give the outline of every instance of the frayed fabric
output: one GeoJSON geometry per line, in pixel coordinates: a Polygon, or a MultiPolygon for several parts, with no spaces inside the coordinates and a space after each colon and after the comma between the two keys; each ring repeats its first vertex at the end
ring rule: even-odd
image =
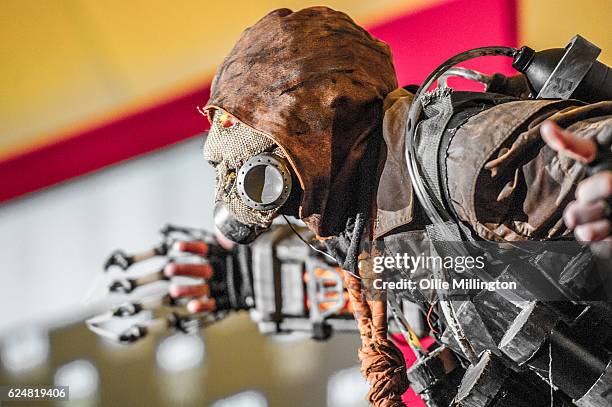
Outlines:
{"type": "Polygon", "coordinates": [[[386,44],[373,37],[344,13],[324,7],[311,7],[296,12],[286,9],[279,9],[270,13],[244,32],[217,72],[211,88],[211,96],[204,110],[219,108],[229,113],[245,124],[270,137],[284,152],[298,178],[303,191],[299,215],[317,236],[330,237],[342,232],[354,201],[361,199],[356,194],[360,181],[357,169],[367,150],[372,138],[382,139],[383,99],[398,86],[390,49],[386,44]]]}

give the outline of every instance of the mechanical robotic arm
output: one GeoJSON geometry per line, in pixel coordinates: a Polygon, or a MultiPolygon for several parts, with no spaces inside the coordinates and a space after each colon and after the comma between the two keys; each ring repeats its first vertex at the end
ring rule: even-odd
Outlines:
{"type": "Polygon", "coordinates": [[[177,298],[168,293],[158,296],[141,298],[123,303],[107,312],[88,320],[87,325],[93,332],[119,343],[131,343],[149,334],[175,330],[187,333],[194,332],[224,318],[232,312],[247,311],[262,333],[267,334],[291,333],[296,331],[310,333],[314,339],[327,339],[333,331],[356,331],[339,270],[302,241],[292,226],[277,226],[250,245],[237,245],[230,249],[224,249],[212,233],[203,230],[168,225],[161,230],[161,242],[156,246],[143,252],[132,254],[119,250],[111,254],[103,267],[106,274],[120,274],[119,278],[111,279],[107,286],[109,297],[136,296],[148,286],[161,283],[168,284],[181,274],[167,272],[169,264],[175,264],[174,270],[180,270],[182,264],[199,264],[204,278],[190,278],[196,283],[205,283],[206,289],[203,296],[177,298]],[[196,297],[209,305],[205,311],[195,313],[186,311],[187,302],[196,297]],[[163,259],[163,265],[152,272],[134,274],[136,266],[145,267],[155,259],[163,259]],[[117,322],[128,326],[116,331],[117,322]]]}

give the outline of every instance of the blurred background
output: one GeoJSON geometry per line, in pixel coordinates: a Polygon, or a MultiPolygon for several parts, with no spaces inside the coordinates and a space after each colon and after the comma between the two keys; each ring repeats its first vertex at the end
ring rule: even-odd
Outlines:
{"type": "MultiPolygon", "coordinates": [[[[2,0],[0,11],[0,291],[0,384],[70,385],[72,400],[57,405],[262,407],[269,406],[361,406],[367,389],[357,367],[357,336],[337,335],[322,344],[297,336],[273,338],[260,336],[247,315],[235,315],[195,336],[151,337],[133,346],[119,347],[97,338],[84,327],[82,320],[100,311],[82,302],[95,280],[107,255],[116,248],[135,251],[158,243],[157,231],[167,223],[210,229],[214,174],[201,157],[202,135],[208,124],[196,109],[206,103],[213,72],[243,30],[272,9],[283,7],[298,9],[320,2],[269,0],[224,2],[141,0],[2,0]]],[[[599,60],[612,65],[611,0],[380,0],[376,1],[332,0],[322,3],[345,12],[392,47],[400,84],[418,83],[443,60],[465,49],[487,45],[528,45],[536,49],[564,46],[577,32],[604,49],[599,60]]],[[[490,59],[473,65],[482,71],[512,73],[505,59],[490,59]]]]}

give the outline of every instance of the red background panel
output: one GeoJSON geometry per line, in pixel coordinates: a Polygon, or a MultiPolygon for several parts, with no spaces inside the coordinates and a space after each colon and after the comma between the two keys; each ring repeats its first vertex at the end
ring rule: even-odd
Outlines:
{"type": "MultiPolygon", "coordinates": [[[[441,62],[465,50],[484,46],[517,46],[517,29],[516,2],[512,0],[492,0],[486,1],[464,0],[456,0],[399,17],[368,29],[373,35],[388,43],[391,47],[400,86],[411,84],[420,84],[441,62]]],[[[512,73],[508,57],[487,57],[464,64],[467,66],[487,72],[512,73]]]]}

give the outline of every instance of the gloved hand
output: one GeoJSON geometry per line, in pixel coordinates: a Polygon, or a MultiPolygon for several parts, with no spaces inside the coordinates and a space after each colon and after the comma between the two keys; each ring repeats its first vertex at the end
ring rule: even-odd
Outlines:
{"type": "MultiPolygon", "coordinates": [[[[171,278],[177,276],[185,276],[211,280],[216,271],[218,273],[226,271],[224,270],[215,270],[213,264],[224,263],[224,257],[229,255],[234,246],[233,242],[226,238],[220,233],[216,233],[215,237],[219,245],[217,246],[197,240],[189,241],[179,241],[174,244],[174,249],[180,252],[193,254],[209,260],[209,262],[200,264],[184,263],[177,263],[171,262],[164,267],[164,273],[166,277],[171,278]]],[[[172,298],[190,298],[186,306],[188,311],[194,313],[217,310],[216,298],[212,297],[209,282],[192,285],[182,285],[172,284],[169,288],[169,293],[172,298]]]]}
{"type": "Polygon", "coordinates": [[[134,342],[152,332],[160,333],[169,330],[177,330],[185,332],[194,332],[226,316],[229,311],[249,308],[249,304],[253,303],[249,270],[244,270],[238,265],[237,250],[223,237],[216,238],[212,233],[197,229],[172,226],[167,226],[161,231],[162,239],[160,244],[148,250],[133,254],[128,254],[120,250],[114,252],[105,263],[105,272],[112,272],[113,278],[118,268],[120,274],[127,273],[127,277],[114,278],[108,285],[108,294],[130,294],[141,287],[162,281],[171,281],[166,292],[150,297],[137,296],[138,299],[125,303],[87,321],[89,328],[98,334],[118,342],[125,343],[134,342]],[[135,275],[130,268],[137,263],[145,263],[154,258],[160,258],[166,262],[162,268],[146,274],[140,272],[135,275]],[[119,332],[113,331],[111,321],[121,319],[133,325],[119,332]],[[171,282],[180,276],[198,279],[189,284],[176,284],[171,282]],[[143,310],[152,314],[145,320],[138,317],[143,310]]]}
{"type": "Polygon", "coordinates": [[[599,171],[595,172],[579,184],[576,190],[576,200],[571,202],[566,208],[564,214],[564,220],[568,228],[573,229],[577,240],[589,242],[602,242],[591,246],[598,256],[607,257],[612,257],[612,224],[611,220],[612,184],[612,171],[609,162],[600,162],[610,160],[610,152],[605,152],[592,140],[577,137],[570,132],[562,129],[551,120],[541,125],[541,135],[545,142],[553,149],[587,165],[597,162],[600,166],[599,171]],[[608,157],[601,157],[602,153],[608,157]]]}

